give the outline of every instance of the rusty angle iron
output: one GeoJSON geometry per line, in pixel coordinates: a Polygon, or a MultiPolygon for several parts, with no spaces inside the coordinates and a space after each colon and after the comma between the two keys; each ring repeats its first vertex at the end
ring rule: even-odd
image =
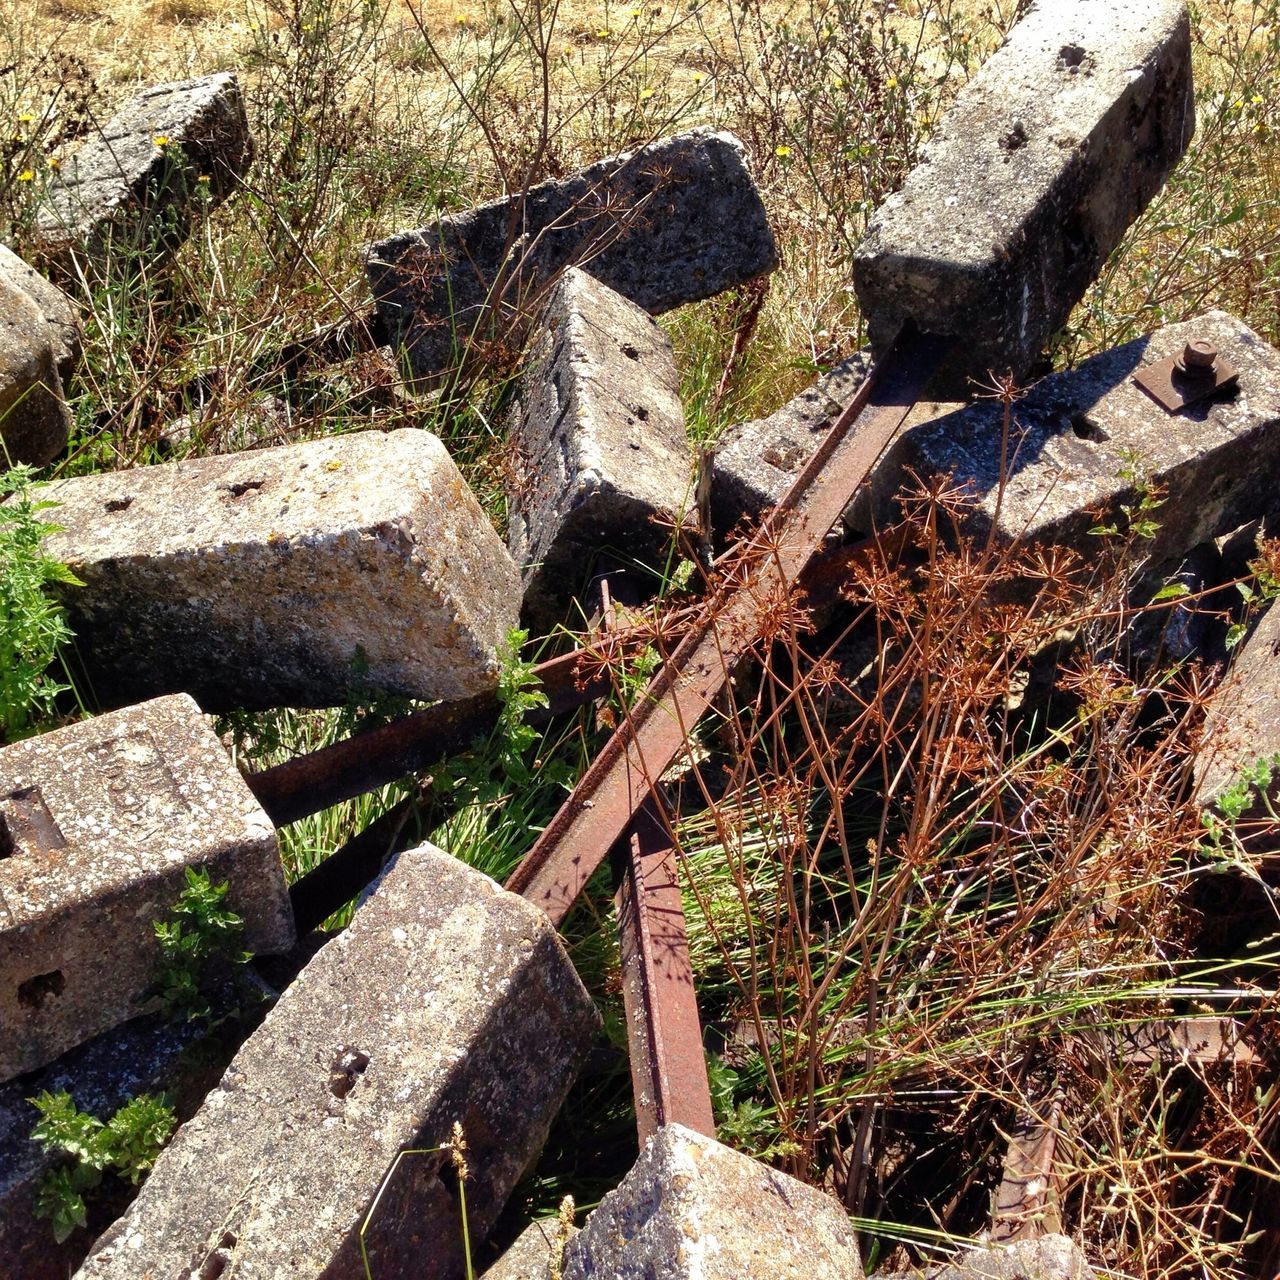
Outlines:
{"type": "Polygon", "coordinates": [[[797,478],[745,547],[739,583],[720,590],[707,601],[700,617],[650,684],[645,698],[612,736],[506,884],[543,909],[556,926],[561,923],[584,886],[621,838],[656,780],[680,752],[694,726],[759,635],[765,616],[789,596],[804,570],[950,350],[954,340],[903,329],[797,478]]]}

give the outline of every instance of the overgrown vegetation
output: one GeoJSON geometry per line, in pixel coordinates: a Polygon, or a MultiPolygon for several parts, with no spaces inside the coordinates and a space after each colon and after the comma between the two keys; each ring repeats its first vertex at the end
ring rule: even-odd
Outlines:
{"type": "Polygon", "coordinates": [[[42,539],[58,527],[40,516],[57,504],[37,499],[32,467],[18,465],[0,475],[0,742],[12,742],[34,731],[34,726],[54,715],[57,696],[70,688],[53,677],[52,670],[60,649],[72,636],[52,588],[59,584],[76,586],[79,582],[67,568],[42,551],[42,539]]]}
{"type": "MultiPolygon", "coordinates": [[[[835,615],[819,617],[798,594],[778,601],[753,670],[687,745],[678,836],[703,1017],[724,1039],[711,1064],[721,1136],[837,1193],[860,1224],[868,1264],[915,1259],[984,1231],[1009,1127],[1029,1117],[1058,1128],[1054,1213],[1100,1265],[1140,1277],[1242,1277],[1266,1265],[1263,1207],[1280,1182],[1273,1033],[1276,906],[1264,855],[1236,827],[1248,798],[1232,792],[1206,822],[1192,803],[1189,770],[1216,670],[1143,645],[1163,613],[1209,606],[1172,592],[1139,610],[1130,603],[1160,495],[1138,485],[1134,508],[1115,528],[1099,522],[1097,556],[1002,551],[965,539],[963,500],[940,486],[917,494],[903,527],[870,547],[835,615]],[[1234,1018],[1260,1052],[1253,1061],[1129,1057],[1133,1028],[1209,1015],[1234,1018]],[[1206,887],[1234,874],[1259,890],[1247,937],[1223,947],[1203,906],[1206,887]]],[[[468,0],[442,7],[360,0],[165,0],[146,8],[46,0],[38,13],[11,0],[0,21],[0,111],[15,127],[0,157],[0,235],[22,252],[36,197],[70,144],[142,80],[241,67],[261,157],[245,186],[164,266],[117,264],[81,282],[87,356],[73,397],[78,433],[59,474],[156,461],[173,420],[190,415],[178,455],[362,429],[421,425],[441,434],[498,524],[504,521],[502,411],[519,344],[491,332],[434,397],[404,398],[384,357],[360,336],[367,303],[356,246],[696,122],[727,126],[745,140],[785,254],[775,279],[669,316],[691,431],[700,442],[778,403],[862,342],[848,262],[871,210],[902,180],[946,105],[1018,17],[1017,2],[784,0],[585,6],[559,0],[468,0]],[[293,360],[295,345],[351,324],[352,352],[333,364],[293,360]]],[[[1274,0],[1207,0],[1195,13],[1198,135],[1170,184],[1130,233],[1053,347],[1059,365],[1211,306],[1228,308],[1278,343],[1280,14],[1274,0]]],[[[497,736],[420,786],[423,833],[502,878],[564,796],[619,707],[533,731],[526,668],[513,648],[497,736]]],[[[58,573],[38,556],[41,508],[20,471],[0,515],[5,624],[16,657],[3,665],[5,736],[48,723],[57,689],[48,668],[63,633],[43,590],[58,573]]],[[[577,1154],[554,1141],[525,1198],[550,1212],[570,1188],[585,1207],[631,1160],[625,1069],[586,1078],[563,1123],[577,1154]]],[[[241,758],[259,765],[323,745],[387,714],[386,707],[327,713],[280,712],[237,720],[241,758]]],[[[616,952],[607,890],[599,888],[569,922],[566,936],[620,1046],[616,952]]],[[[290,874],[299,875],[411,791],[400,785],[293,826],[283,834],[290,874]]],[[[208,893],[170,938],[175,1003],[196,1005],[184,964],[226,930],[208,893]]],[[[1273,596],[1280,566],[1271,543],[1242,588],[1247,609],[1273,596]]],[[[1229,645],[1248,621],[1215,602],[1209,621],[1229,645]]],[[[654,614],[649,661],[671,649],[677,623],[654,614]]],[[[66,1167],[60,1220],[75,1224],[76,1172],[66,1167]]],[[[635,698],[643,672],[618,673],[618,699],[635,698]]],[[[514,333],[536,300],[508,299],[514,333]]]]}
{"type": "Polygon", "coordinates": [[[35,1204],[36,1216],[49,1220],[55,1240],[62,1244],[76,1228],[87,1226],[88,1212],[85,1197],[99,1188],[106,1174],[125,1179],[135,1185],[142,1181],[166,1142],[177,1120],[165,1097],[142,1094],[125,1103],[105,1121],[80,1110],[66,1090],[55,1093],[44,1092],[30,1100],[41,1115],[31,1135],[47,1152],[66,1157],[42,1177],[35,1204]]]}

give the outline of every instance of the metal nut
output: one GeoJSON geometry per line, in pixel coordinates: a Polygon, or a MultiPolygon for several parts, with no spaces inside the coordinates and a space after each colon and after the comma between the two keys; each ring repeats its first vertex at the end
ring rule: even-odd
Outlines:
{"type": "Polygon", "coordinates": [[[1186,344],[1181,357],[1177,363],[1178,369],[1189,376],[1196,377],[1204,377],[1212,375],[1217,358],[1217,352],[1212,343],[1202,339],[1194,339],[1186,344]]]}

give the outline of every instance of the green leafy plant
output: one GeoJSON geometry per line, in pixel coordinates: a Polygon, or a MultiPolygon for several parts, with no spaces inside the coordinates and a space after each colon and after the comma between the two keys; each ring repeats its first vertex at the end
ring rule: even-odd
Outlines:
{"type": "Polygon", "coordinates": [[[165,1096],[143,1094],[131,1099],[104,1121],[78,1108],[67,1090],[52,1093],[46,1091],[28,1100],[41,1114],[31,1134],[46,1152],[62,1154],[67,1159],[44,1175],[37,1189],[34,1212],[38,1218],[50,1221],[56,1242],[63,1243],[77,1227],[86,1227],[88,1209],[85,1196],[98,1188],[108,1172],[137,1185],[151,1168],[177,1122],[175,1115],[165,1096]]]}
{"type": "Polygon", "coordinates": [[[187,867],[186,885],[175,904],[170,921],[156,921],[153,926],[160,945],[162,960],[157,991],[163,1005],[170,1016],[192,1019],[210,1016],[210,1006],[201,988],[209,966],[217,959],[239,965],[250,957],[241,947],[244,929],[243,918],[225,906],[229,883],[213,883],[207,871],[187,867]]]}
{"type": "Polygon", "coordinates": [[[0,475],[0,507],[0,731],[8,742],[30,733],[36,720],[53,714],[56,696],[70,687],[51,678],[48,672],[60,649],[72,636],[52,588],[56,585],[81,585],[68,568],[42,551],[42,539],[59,528],[39,517],[56,503],[36,499],[32,468],[19,464],[0,475]]]}

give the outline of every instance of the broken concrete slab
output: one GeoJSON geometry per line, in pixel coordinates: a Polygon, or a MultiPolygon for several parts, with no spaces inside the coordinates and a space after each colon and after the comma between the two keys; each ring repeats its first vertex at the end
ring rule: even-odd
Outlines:
{"type": "Polygon", "coordinates": [[[519,575],[506,550],[441,442],[423,430],[405,429],[335,437],[242,454],[205,458],[57,482],[45,491],[64,530],[46,539],[46,552],[69,565],[85,585],[66,591],[68,616],[97,699],[111,705],[169,691],[189,691],[207,710],[280,705],[328,705],[384,693],[427,699],[461,697],[492,688],[498,676],[497,648],[518,619],[519,575]]]}
{"type": "MultiPolygon", "coordinates": [[[[1202,808],[1213,807],[1247,770],[1261,760],[1268,760],[1280,754],[1280,609],[1271,606],[1235,654],[1227,676],[1211,698],[1206,714],[1204,741],[1197,758],[1195,801],[1202,808]]],[[[1268,798],[1274,802],[1280,794],[1280,770],[1268,792],[1268,798]]],[[[1248,820],[1261,805],[1260,798],[1244,816],[1248,820]]]]}
{"type": "Polygon", "coordinates": [[[67,391],[83,352],[83,331],[78,310],[66,293],[4,245],[0,244],[0,280],[29,295],[39,308],[48,327],[55,361],[63,392],[67,391]]]}
{"type": "Polygon", "coordinates": [[[71,427],[71,414],[64,397],[59,368],[59,340],[36,300],[23,288],[14,285],[6,275],[0,273],[0,446],[0,468],[19,461],[39,466],[49,463],[65,447],[71,427]]]}
{"type": "Polygon", "coordinates": [[[1067,1236],[1047,1234],[1037,1239],[1022,1240],[1002,1248],[979,1249],[961,1254],[948,1263],[902,1272],[877,1272],[872,1280],[1094,1280],[1095,1273],[1077,1246],[1067,1236]]]}
{"type": "Polygon", "coordinates": [[[234,74],[219,74],[151,87],[136,95],[62,166],[37,214],[33,236],[44,257],[68,272],[73,254],[100,261],[113,252],[142,249],[161,255],[183,241],[198,210],[213,207],[227,197],[252,163],[253,145],[240,86],[234,74]]]}
{"type": "Polygon", "coordinates": [[[725,541],[741,519],[756,520],[782,497],[842,411],[865,381],[871,364],[869,352],[857,352],[822,375],[811,385],[771,415],[731,427],[718,441],[711,457],[711,520],[717,537],[725,541]]]}
{"type": "Polygon", "coordinates": [[[1117,6],[1110,0],[1080,0],[1067,4],[1043,1],[1015,26],[1007,41],[961,92],[905,184],[875,213],[854,261],[854,283],[876,350],[883,350],[906,318],[928,331],[962,338],[964,372],[980,377],[989,369],[1023,374],[1084,293],[1131,222],[1156,193],[1190,141],[1194,126],[1188,11],[1182,0],[1140,0],[1117,6]]]}
{"type": "Polygon", "coordinates": [[[761,1280],[857,1280],[863,1273],[849,1218],[833,1198],[708,1137],[676,1125],[666,1125],[649,1142],[618,1188],[606,1196],[565,1250],[564,1280],[761,1280]]]}
{"type": "Polygon", "coordinates": [[[702,127],[599,162],[565,179],[541,183],[523,196],[514,196],[446,217],[420,230],[397,234],[369,247],[365,263],[379,318],[406,354],[413,376],[423,380],[455,366],[468,343],[484,343],[510,327],[513,310],[540,311],[539,295],[567,265],[584,265],[601,282],[655,315],[682,304],[705,298],[772,270],[779,261],[768,218],[747,167],[742,144],[730,134],[702,127]]]}
{"type": "Polygon", "coordinates": [[[1095,356],[1074,370],[1046,377],[1013,406],[1005,483],[1001,493],[1003,407],[990,399],[959,408],[921,402],[855,504],[849,520],[857,530],[890,523],[898,515],[895,499],[911,470],[921,476],[950,474],[973,495],[972,527],[983,538],[994,523],[1001,540],[1022,539],[1071,547],[1092,559],[1103,544],[1090,530],[1109,521],[1124,523],[1120,505],[1134,501],[1136,482],[1160,486],[1167,496],[1154,518],[1160,525],[1151,539],[1142,541],[1142,553],[1152,568],[1170,563],[1200,544],[1253,519],[1280,511],[1274,478],[1280,468],[1280,354],[1233,316],[1216,310],[1095,356]],[[1135,370],[1180,353],[1191,338],[1205,338],[1240,371],[1238,390],[1171,415],[1131,381],[1135,370]]]}
{"type": "Polygon", "coordinates": [[[283,951],[293,943],[293,924],[274,830],[217,737],[189,697],[173,696],[82,722],[0,749],[0,1025],[0,1081],[44,1065],[80,1042],[148,1010],[162,960],[153,923],[166,918],[183,887],[187,868],[198,868],[229,884],[227,906],[245,919],[245,946],[253,951],[283,951]]]}
{"type": "Polygon", "coordinates": [[[601,554],[610,555],[616,564],[635,560],[660,567],[675,524],[693,503],[691,460],[673,355],[668,337],[644,311],[585,272],[571,267],[554,289],[535,338],[510,419],[510,437],[517,449],[517,474],[508,493],[511,553],[523,572],[525,614],[540,631],[564,620],[567,604],[601,554]]]}
{"type": "Polygon", "coordinates": [[[358,911],[349,929],[322,948],[244,1045],[197,1115],[177,1133],[129,1211],[104,1235],[78,1275],[85,1278],[212,1274],[219,1265],[238,1275],[363,1280],[362,1233],[373,1276],[453,1277],[462,1273],[462,1235],[449,1154],[398,1155],[444,1145],[459,1122],[467,1142],[467,1207],[473,1245],[484,1239],[510,1191],[538,1150],[600,1022],[546,915],[431,845],[399,854],[358,911]]]}

